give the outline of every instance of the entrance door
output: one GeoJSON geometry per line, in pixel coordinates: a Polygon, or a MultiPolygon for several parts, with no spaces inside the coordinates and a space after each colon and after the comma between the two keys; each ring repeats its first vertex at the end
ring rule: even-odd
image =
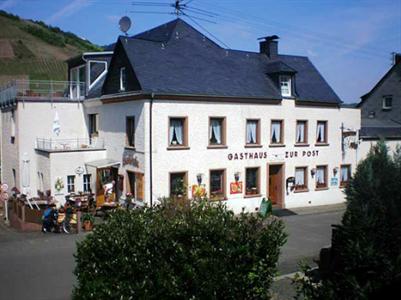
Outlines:
{"type": "Polygon", "coordinates": [[[270,199],[272,200],[272,204],[281,206],[283,201],[282,202],[283,190],[283,165],[268,165],[269,177],[269,182],[268,186],[269,192],[268,194],[270,199]]]}

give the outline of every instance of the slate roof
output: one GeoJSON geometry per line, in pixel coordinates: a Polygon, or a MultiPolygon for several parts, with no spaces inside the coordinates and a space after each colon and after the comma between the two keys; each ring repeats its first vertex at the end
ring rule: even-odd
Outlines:
{"type": "Polygon", "coordinates": [[[401,138],[401,124],[392,120],[387,120],[373,119],[365,118],[361,120],[362,125],[360,131],[360,138],[371,138],[375,139],[388,138],[401,138]]]}
{"type": "Polygon", "coordinates": [[[129,38],[120,36],[119,41],[123,46],[142,89],[147,92],[193,95],[223,96],[236,97],[257,97],[273,99],[282,99],[278,85],[268,74],[273,67],[295,73],[296,90],[297,100],[338,104],[342,102],[307,57],[284,55],[279,55],[277,60],[270,60],[267,55],[253,52],[224,49],[182,20],[178,19],[129,38]]]}

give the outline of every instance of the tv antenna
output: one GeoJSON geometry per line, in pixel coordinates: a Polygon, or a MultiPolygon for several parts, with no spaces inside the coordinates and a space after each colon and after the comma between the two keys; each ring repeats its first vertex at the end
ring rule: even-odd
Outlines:
{"type": "Polygon", "coordinates": [[[217,23],[211,19],[219,16],[216,13],[195,7],[196,6],[188,5],[195,0],[174,0],[169,3],[156,2],[138,1],[131,2],[133,6],[139,6],[153,9],[148,11],[142,10],[131,11],[132,13],[151,14],[161,14],[174,15],[178,18],[182,16],[195,19],[211,23],[217,23]],[[173,9],[173,11],[159,11],[163,8],[173,9]]]}
{"type": "Polygon", "coordinates": [[[123,16],[119,21],[119,26],[121,31],[127,36],[129,35],[127,33],[130,28],[132,23],[130,18],[127,16],[123,16]]]}

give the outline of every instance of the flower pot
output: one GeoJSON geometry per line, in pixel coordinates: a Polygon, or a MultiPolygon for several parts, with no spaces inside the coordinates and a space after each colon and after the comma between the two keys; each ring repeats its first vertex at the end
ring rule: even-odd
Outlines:
{"type": "Polygon", "coordinates": [[[83,222],[84,230],[87,231],[92,231],[93,227],[93,225],[91,221],[86,220],[86,221],[83,222]]]}

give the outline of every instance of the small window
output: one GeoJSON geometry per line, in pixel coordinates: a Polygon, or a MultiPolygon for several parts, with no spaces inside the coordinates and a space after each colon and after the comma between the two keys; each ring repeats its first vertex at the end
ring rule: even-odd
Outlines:
{"type": "Polygon", "coordinates": [[[120,69],[120,91],[125,91],[126,89],[126,69],[127,68],[123,67],[121,68],[120,69]]]}
{"type": "Polygon", "coordinates": [[[318,121],[317,124],[316,141],[316,143],[324,144],[327,143],[327,121],[318,121]]]}
{"type": "Polygon", "coordinates": [[[84,192],[90,193],[91,191],[91,182],[90,184],[91,178],[91,174],[84,174],[83,177],[83,188],[84,192]]]}
{"type": "Polygon", "coordinates": [[[210,172],[210,199],[213,200],[223,200],[225,197],[225,170],[213,170],[211,171],[210,172]]]}
{"type": "Polygon", "coordinates": [[[245,177],[246,185],[246,195],[257,195],[260,193],[259,182],[259,168],[247,168],[246,171],[246,179],[245,177]]]}
{"type": "Polygon", "coordinates": [[[327,166],[317,166],[316,169],[316,175],[315,173],[316,179],[316,189],[320,189],[327,188],[327,166]]]}
{"type": "Polygon", "coordinates": [[[260,143],[260,139],[259,134],[260,136],[259,120],[247,120],[246,125],[246,144],[249,145],[257,145],[260,143]]]}
{"type": "Polygon", "coordinates": [[[392,96],[384,96],[383,99],[383,107],[382,105],[383,110],[391,110],[392,108],[392,96]]]}
{"type": "Polygon", "coordinates": [[[187,118],[170,118],[169,121],[169,146],[172,147],[187,146],[187,118]]]}
{"type": "Polygon", "coordinates": [[[307,176],[307,167],[297,167],[295,170],[295,191],[307,191],[308,187],[307,176]]]}
{"type": "Polygon", "coordinates": [[[68,193],[72,193],[75,192],[75,175],[70,175],[68,176],[67,177],[67,189],[68,193]]]}
{"type": "Polygon", "coordinates": [[[280,82],[281,92],[282,96],[290,96],[292,95],[291,86],[291,78],[290,76],[286,76],[282,75],[281,77],[280,75],[280,82]]]}
{"type": "Polygon", "coordinates": [[[135,145],[135,117],[133,116],[130,116],[126,117],[126,145],[130,147],[134,147],[135,145]]]}
{"type": "Polygon", "coordinates": [[[187,177],[186,172],[182,172],[178,173],[170,173],[170,197],[186,197],[187,195],[187,189],[186,191],[187,183],[187,177]]]}
{"type": "Polygon", "coordinates": [[[281,120],[272,120],[271,123],[271,144],[283,144],[283,132],[284,134],[283,125],[283,121],[281,120]]]}
{"type": "Polygon", "coordinates": [[[341,165],[340,172],[340,187],[346,187],[349,183],[349,181],[351,177],[351,166],[349,165],[341,165]]]}
{"type": "Polygon", "coordinates": [[[300,121],[298,120],[296,124],[296,144],[306,144],[308,139],[307,138],[307,121],[300,121]]]}
{"type": "Polygon", "coordinates": [[[98,136],[98,125],[99,115],[97,114],[90,114],[88,115],[89,123],[89,135],[91,138],[94,137],[98,136]]]}
{"type": "Polygon", "coordinates": [[[210,118],[209,133],[209,145],[225,145],[225,118],[210,118]]]}

